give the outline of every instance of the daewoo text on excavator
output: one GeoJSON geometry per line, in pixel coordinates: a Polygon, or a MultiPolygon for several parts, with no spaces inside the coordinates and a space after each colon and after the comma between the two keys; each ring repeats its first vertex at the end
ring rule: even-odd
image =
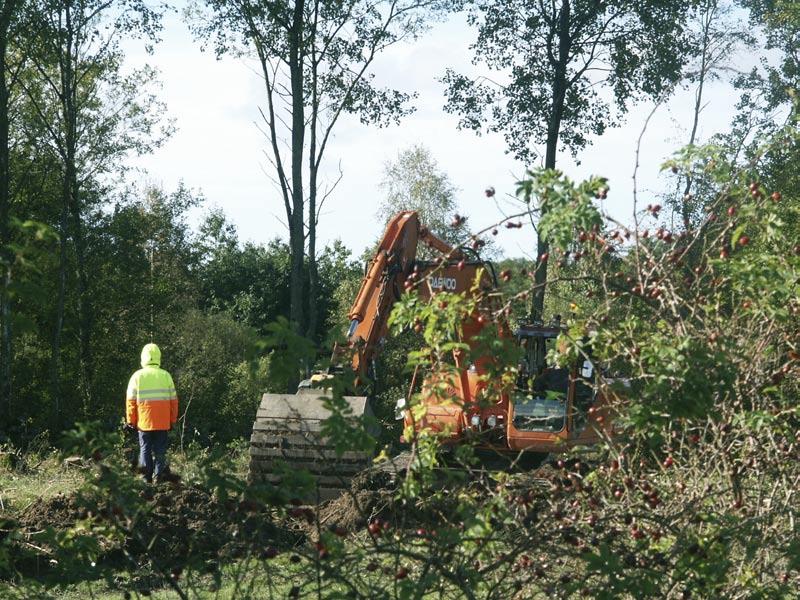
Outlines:
{"type": "MultiPolygon", "coordinates": [[[[595,443],[612,429],[607,399],[595,392],[593,363],[584,356],[570,368],[548,367],[545,356],[563,330],[560,322],[521,324],[514,331],[502,321],[497,326],[499,336],[513,338],[522,350],[516,385],[487,386],[486,375],[491,356],[468,359],[465,352],[454,354],[455,375],[447,374],[446,399],[432,382],[441,381],[442,374],[427,373],[419,386],[416,371],[406,397],[397,401],[397,412],[407,428],[440,432],[445,444],[457,444],[477,439],[480,446],[504,455],[562,452],[572,445],[595,443]],[[409,406],[413,390],[421,390],[416,397],[425,407],[424,416],[415,422],[409,406]]],[[[362,381],[369,380],[370,369],[388,331],[388,318],[394,304],[408,288],[415,288],[422,298],[429,300],[442,292],[490,295],[498,288],[493,266],[468,248],[453,248],[421,225],[417,212],[405,211],[392,217],[369,265],[351,309],[345,359],[362,381]],[[426,261],[416,259],[420,242],[430,247],[440,260],[426,261]]],[[[331,412],[323,405],[330,392],[306,379],[295,394],[263,394],[254,425],[250,449],[250,476],[252,481],[280,482],[280,468],[306,469],[316,478],[318,498],[327,499],[340,495],[357,473],[370,466],[372,457],[362,452],[345,452],[339,455],[321,434],[321,425],[331,412]]],[[[460,339],[474,349],[474,340],[488,320],[475,314],[462,324],[460,339]]],[[[367,396],[344,396],[355,416],[373,414],[367,396]]],[[[342,348],[334,351],[334,357],[342,356],[342,348]]]]}

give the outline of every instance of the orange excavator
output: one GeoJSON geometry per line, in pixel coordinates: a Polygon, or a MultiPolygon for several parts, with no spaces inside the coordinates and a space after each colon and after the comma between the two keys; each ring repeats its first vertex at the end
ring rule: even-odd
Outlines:
{"type": "MultiPolygon", "coordinates": [[[[393,216],[367,269],[350,313],[347,345],[334,350],[334,365],[344,362],[357,373],[356,381],[369,381],[374,361],[388,335],[388,316],[401,295],[415,290],[424,301],[443,293],[464,294],[480,299],[475,311],[460,326],[460,339],[473,351],[456,351],[448,372],[414,373],[408,394],[397,402],[397,417],[404,420],[406,432],[435,431],[446,445],[472,442],[485,449],[511,457],[521,453],[561,453],[571,446],[595,443],[611,432],[610,405],[594,388],[595,367],[590,357],[584,356],[568,369],[547,365],[547,353],[564,330],[559,322],[521,324],[514,330],[502,318],[502,311],[493,310],[492,302],[497,303],[497,280],[492,266],[469,248],[454,248],[434,235],[420,223],[417,212],[407,211],[393,216]],[[493,321],[496,335],[519,345],[516,382],[502,384],[490,381],[494,356],[476,356],[478,334],[493,321]],[[439,260],[425,261],[416,259],[419,244],[426,244],[439,260]],[[486,319],[487,314],[501,314],[499,319],[486,319]]],[[[307,469],[316,479],[318,499],[337,497],[373,459],[362,451],[337,452],[324,436],[322,422],[330,416],[329,403],[331,396],[323,384],[333,375],[320,373],[301,383],[296,394],[263,394],[250,440],[250,476],[252,481],[281,482],[288,470],[307,469]]],[[[355,417],[373,414],[367,396],[345,396],[350,414],[355,417]]]]}

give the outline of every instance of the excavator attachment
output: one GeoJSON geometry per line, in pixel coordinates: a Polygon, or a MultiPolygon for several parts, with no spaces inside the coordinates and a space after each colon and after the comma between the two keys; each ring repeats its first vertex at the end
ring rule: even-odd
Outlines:
{"type": "MultiPolygon", "coordinates": [[[[250,446],[250,478],[253,483],[265,482],[280,484],[286,471],[308,470],[316,482],[316,489],[306,501],[335,499],[349,488],[352,478],[370,465],[372,456],[368,452],[346,451],[338,456],[334,447],[322,434],[322,422],[332,414],[324,405],[325,398],[330,398],[330,392],[323,389],[302,388],[295,394],[264,394],[261,401],[253,427],[250,446]]],[[[344,396],[355,417],[372,416],[372,411],[366,396],[344,396]]]]}

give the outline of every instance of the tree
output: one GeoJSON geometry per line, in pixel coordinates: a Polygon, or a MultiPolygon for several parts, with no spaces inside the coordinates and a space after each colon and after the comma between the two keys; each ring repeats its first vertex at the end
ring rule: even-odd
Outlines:
{"type": "Polygon", "coordinates": [[[262,113],[269,149],[267,153],[275,171],[274,180],[281,194],[287,221],[291,254],[290,301],[291,320],[304,332],[315,332],[318,319],[318,282],[316,229],[322,207],[336,183],[322,188],[320,169],[335,127],[345,113],[358,116],[362,123],[381,126],[397,120],[408,112],[409,95],[396,90],[376,86],[370,71],[374,59],[389,46],[420,34],[429,18],[448,3],[444,0],[345,0],[339,3],[316,0],[204,0],[205,13],[195,4],[192,24],[196,37],[214,42],[217,55],[252,53],[257,57],[263,78],[265,107],[262,113]]]}
{"type": "MultiPolygon", "coordinates": [[[[743,47],[752,48],[755,44],[754,38],[745,28],[740,19],[734,17],[732,4],[716,0],[703,0],[699,3],[697,18],[691,24],[691,28],[697,55],[686,68],[685,80],[687,84],[694,86],[694,99],[691,128],[687,142],[689,147],[698,144],[699,127],[701,114],[707,105],[705,95],[708,84],[721,78],[727,73],[737,73],[733,63],[736,52],[743,47]]],[[[666,200],[680,216],[685,228],[691,227],[693,219],[702,218],[702,203],[696,201],[693,186],[695,179],[692,173],[687,173],[683,179],[676,182],[676,191],[675,196],[666,200]]]]}
{"type": "MultiPolygon", "coordinates": [[[[92,377],[98,390],[119,390],[138,363],[139,352],[144,344],[153,341],[159,344],[169,364],[175,365],[179,334],[184,316],[198,306],[197,264],[192,234],[186,220],[187,211],[199,204],[199,198],[182,185],[170,192],[149,185],[124,190],[113,204],[90,221],[86,228],[89,252],[87,266],[92,274],[92,292],[95,297],[93,308],[96,325],[93,337],[95,352],[92,367],[92,377]]],[[[109,422],[119,422],[121,406],[115,401],[97,401],[84,416],[79,410],[69,411],[77,418],[103,419],[109,422]]],[[[180,369],[171,369],[179,386],[180,369]]],[[[106,395],[118,399],[116,393],[107,391],[106,395]]],[[[76,365],[71,365],[70,373],[76,373],[76,365]]],[[[75,354],[75,341],[69,351],[75,354]]]]}
{"type": "Polygon", "coordinates": [[[12,263],[14,259],[10,245],[11,241],[10,182],[10,102],[15,76],[10,64],[10,50],[18,32],[17,23],[24,3],[20,0],[3,0],[0,4],[0,411],[10,412],[12,397],[12,378],[11,365],[13,357],[12,328],[12,309],[8,289],[11,284],[12,263]]]}
{"type": "Polygon", "coordinates": [[[94,392],[92,381],[93,357],[91,339],[94,319],[84,220],[91,204],[88,189],[96,186],[100,177],[117,168],[119,159],[131,152],[143,152],[159,145],[168,131],[157,131],[164,109],[149,92],[146,83],[155,77],[151,70],[145,69],[127,77],[121,75],[122,53],[119,46],[119,35],[124,32],[130,37],[154,38],[160,26],[160,13],[137,0],[115,3],[108,0],[42,0],[31,7],[37,27],[37,38],[29,57],[33,70],[23,82],[30,111],[47,134],[39,150],[57,157],[61,168],[60,263],[56,322],[54,327],[51,372],[52,393],[56,398],[60,395],[59,370],[61,335],[66,292],[67,242],[71,238],[75,253],[80,347],[80,379],[85,411],[91,403],[94,392]]]}
{"type": "MultiPolygon", "coordinates": [[[[478,39],[472,46],[475,61],[502,73],[507,82],[498,83],[484,77],[474,80],[448,69],[445,79],[448,100],[446,109],[461,114],[460,126],[478,131],[483,129],[504,133],[510,151],[518,158],[530,162],[539,156],[535,146],[545,142],[544,168],[555,168],[558,148],[562,145],[575,155],[588,144],[589,135],[599,135],[615,123],[631,102],[644,96],[659,97],[669,91],[681,75],[683,64],[691,48],[684,24],[694,3],[678,1],[588,0],[563,0],[548,2],[529,0],[477,0],[469,8],[469,22],[478,27],[478,39]],[[611,101],[596,90],[601,85],[607,86],[612,96],[611,101]]],[[[539,235],[531,311],[534,319],[542,318],[547,267],[548,240],[539,235]]],[[[539,208],[540,215],[547,211],[543,202],[539,208]]]]}
{"type": "Polygon", "coordinates": [[[455,197],[457,189],[448,176],[440,168],[428,149],[421,145],[416,145],[398,153],[397,158],[385,164],[384,175],[381,185],[385,195],[377,214],[382,221],[387,222],[397,211],[410,210],[420,212],[420,221],[436,235],[452,245],[456,246],[464,242],[462,227],[451,227],[452,216],[457,210],[457,202],[455,197]]]}

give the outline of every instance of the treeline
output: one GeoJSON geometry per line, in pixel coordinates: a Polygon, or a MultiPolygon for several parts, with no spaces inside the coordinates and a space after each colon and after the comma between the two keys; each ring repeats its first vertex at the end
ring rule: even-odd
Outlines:
{"type": "MultiPolygon", "coordinates": [[[[3,435],[21,443],[40,435],[55,435],[76,421],[98,419],[113,427],[120,419],[125,381],[138,366],[140,348],[151,340],[161,345],[165,367],[174,373],[182,401],[181,440],[226,440],[248,432],[260,394],[267,387],[269,356],[256,360],[256,343],[267,333],[266,326],[280,317],[288,318],[288,246],[277,239],[265,245],[239,242],[235,230],[218,210],[209,213],[196,233],[187,226],[186,211],[200,200],[185,188],[170,193],[154,188],[129,191],[104,209],[97,208],[83,224],[88,281],[85,290],[80,287],[77,252],[71,247],[62,263],[58,238],[49,235],[27,240],[23,255],[17,256],[14,350],[10,397],[4,407],[3,435]],[[83,363],[81,340],[81,292],[91,300],[92,319],[89,343],[91,362],[83,363]],[[63,307],[57,301],[62,276],[65,285],[63,307]],[[54,325],[61,324],[61,338],[55,346],[54,325]]],[[[348,251],[338,244],[324,250],[319,258],[322,320],[317,339],[325,335],[327,319],[333,311],[334,288],[349,275],[360,276],[360,269],[352,267],[348,251]]],[[[46,223],[46,215],[33,215],[46,223]]]]}

